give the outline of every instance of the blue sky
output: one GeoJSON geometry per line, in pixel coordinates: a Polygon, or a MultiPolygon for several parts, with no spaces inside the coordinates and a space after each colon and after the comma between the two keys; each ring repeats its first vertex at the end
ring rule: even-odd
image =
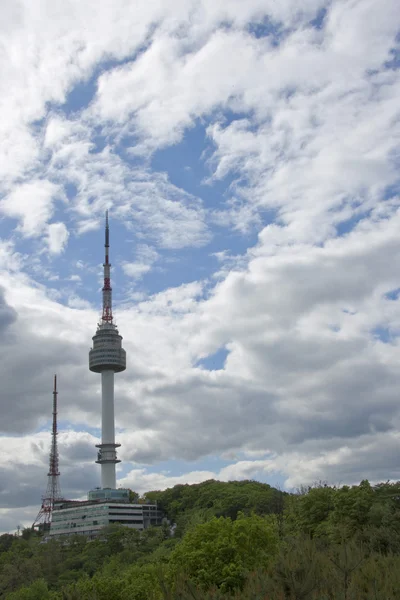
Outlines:
{"type": "Polygon", "coordinates": [[[116,377],[116,422],[121,460],[118,483],[141,492],[210,479],[256,479],[289,489],[323,479],[335,484],[400,479],[396,450],[400,440],[398,400],[400,307],[398,299],[400,265],[399,206],[399,18],[396,0],[354,2],[313,0],[303,3],[248,0],[155,3],[116,1],[111,5],[71,0],[32,7],[28,0],[5,3],[0,12],[5,53],[1,55],[0,238],[0,322],[4,355],[0,373],[3,383],[0,464],[0,531],[34,519],[46,481],[53,373],[59,377],[61,471],[64,494],[79,498],[99,482],[99,468],[94,463],[100,428],[100,380],[88,371],[87,357],[101,305],[104,212],[109,209],[114,311],[128,357],[128,370],[116,377]]]}

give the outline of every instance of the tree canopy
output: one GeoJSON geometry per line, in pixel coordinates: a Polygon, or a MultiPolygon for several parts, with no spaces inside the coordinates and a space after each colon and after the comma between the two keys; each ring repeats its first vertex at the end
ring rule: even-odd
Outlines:
{"type": "Polygon", "coordinates": [[[400,484],[388,482],[372,485],[367,481],[351,486],[334,487],[321,483],[290,494],[255,481],[223,482],[210,480],[196,485],[179,485],[164,491],[149,491],[142,499],[133,491],[130,497],[136,501],[157,501],[169,520],[160,527],[139,531],[116,525],[105,528],[97,540],[89,542],[82,536],[68,537],[68,543],[52,539],[45,544],[37,533],[27,528],[20,536],[0,535],[0,598],[15,600],[194,600],[252,599],[279,600],[335,598],[358,599],[382,598],[395,600],[400,597],[400,484]]]}

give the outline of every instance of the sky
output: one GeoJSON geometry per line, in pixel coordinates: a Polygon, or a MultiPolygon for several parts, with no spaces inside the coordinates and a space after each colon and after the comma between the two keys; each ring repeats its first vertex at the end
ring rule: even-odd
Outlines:
{"type": "Polygon", "coordinates": [[[120,444],[117,484],[140,492],[207,480],[255,479],[289,490],[321,480],[337,485],[400,479],[400,17],[397,0],[245,0],[32,0],[6,0],[0,4],[0,316],[1,347],[0,532],[32,524],[47,484],[53,376],[58,373],[60,481],[64,497],[81,498],[100,482],[100,467],[94,463],[100,431],[100,377],[88,371],[88,355],[101,307],[104,212],[109,209],[114,314],[127,354],[127,370],[115,377],[117,440],[120,444]]]}

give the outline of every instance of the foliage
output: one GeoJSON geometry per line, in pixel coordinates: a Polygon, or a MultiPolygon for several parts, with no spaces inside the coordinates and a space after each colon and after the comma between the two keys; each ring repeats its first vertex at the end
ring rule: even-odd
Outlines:
{"type": "Polygon", "coordinates": [[[96,540],[89,542],[82,536],[69,537],[67,542],[52,540],[45,543],[33,530],[23,530],[19,537],[6,534],[0,536],[0,599],[23,600],[259,600],[392,600],[400,598],[400,483],[382,483],[372,487],[366,480],[356,486],[330,487],[322,483],[288,494],[253,481],[223,483],[209,480],[199,485],[181,485],[162,492],[153,490],[140,499],[133,491],[131,497],[139,502],[157,501],[172,522],[178,524],[172,538],[168,524],[141,532],[117,525],[105,528],[96,540]]]}
{"type": "Polygon", "coordinates": [[[384,598],[386,600],[395,600],[400,597],[400,556],[392,556],[384,557],[379,554],[374,554],[365,561],[361,567],[355,574],[349,586],[349,598],[356,595],[359,600],[379,600],[384,598]]]}
{"type": "Polygon", "coordinates": [[[8,551],[11,547],[15,538],[13,535],[9,534],[4,534],[0,536],[0,553],[8,551]]]}
{"type": "Polygon", "coordinates": [[[176,521],[178,517],[189,511],[202,511],[210,516],[236,518],[239,511],[245,514],[255,513],[260,515],[273,513],[277,514],[283,511],[283,499],[286,494],[266,484],[254,481],[235,481],[226,483],[213,480],[209,480],[202,483],[193,485],[178,485],[164,491],[155,491],[149,492],[144,496],[147,500],[158,503],[159,507],[165,511],[167,515],[172,521],[176,521]]]}
{"type": "Polygon", "coordinates": [[[24,586],[19,589],[18,591],[8,594],[7,599],[10,600],[50,600],[56,596],[49,591],[46,581],[42,579],[38,579],[28,587],[24,586]]]}
{"type": "Polygon", "coordinates": [[[214,518],[189,530],[171,555],[171,572],[176,575],[183,570],[187,576],[204,589],[216,586],[224,590],[230,590],[242,586],[247,572],[257,567],[266,565],[277,552],[278,540],[276,521],[253,515],[247,518],[240,512],[237,519],[233,521],[228,517],[214,518]]]}
{"type": "Polygon", "coordinates": [[[141,501],[141,499],[138,493],[130,489],[129,490],[129,502],[132,503],[140,503],[141,501]]]}
{"type": "Polygon", "coordinates": [[[362,481],[359,486],[351,486],[353,487],[344,486],[336,490],[333,497],[334,509],[330,515],[330,522],[332,526],[331,533],[333,538],[338,541],[345,536],[348,540],[356,533],[368,524],[373,501],[374,492],[368,481],[362,481]]]}
{"type": "Polygon", "coordinates": [[[289,497],[286,502],[286,513],[289,529],[291,528],[294,533],[300,533],[308,535],[312,537],[322,537],[327,535],[329,527],[329,518],[334,508],[334,504],[335,490],[325,485],[319,485],[308,490],[307,494],[303,494],[298,497],[294,496],[289,497]]]}

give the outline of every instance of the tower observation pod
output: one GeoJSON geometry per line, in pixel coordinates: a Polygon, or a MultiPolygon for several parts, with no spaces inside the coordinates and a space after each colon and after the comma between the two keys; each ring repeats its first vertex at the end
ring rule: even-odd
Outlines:
{"type": "Polygon", "coordinates": [[[122,346],[122,337],[113,321],[112,308],[112,290],[110,281],[109,244],[108,210],[106,214],[105,238],[104,285],[102,289],[103,304],[102,317],[98,324],[96,333],[93,337],[93,346],[89,353],[89,370],[101,374],[102,406],[102,429],[101,444],[97,445],[98,453],[97,463],[101,465],[101,478],[102,488],[116,489],[116,475],[115,466],[118,461],[116,449],[120,444],[115,444],[114,403],[114,374],[126,370],[126,353],[122,346]]]}

